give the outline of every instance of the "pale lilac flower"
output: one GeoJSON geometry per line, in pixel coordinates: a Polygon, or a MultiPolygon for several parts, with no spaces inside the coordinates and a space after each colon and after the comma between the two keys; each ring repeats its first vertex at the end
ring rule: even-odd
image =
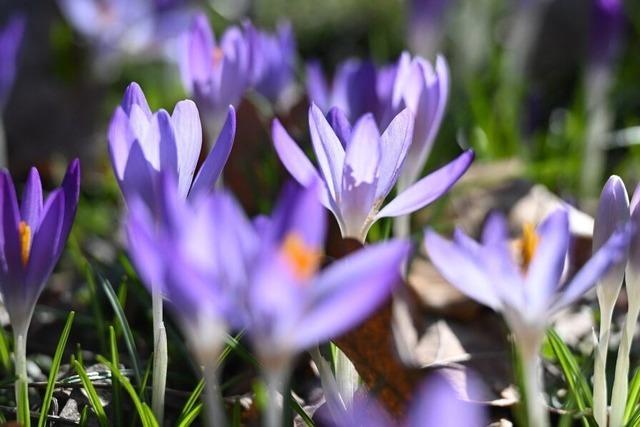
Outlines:
{"type": "Polygon", "coordinates": [[[100,59],[111,59],[126,56],[130,58],[144,56],[146,57],[161,54],[166,42],[177,35],[187,27],[191,13],[188,1],[146,0],[59,0],[58,2],[63,13],[71,25],[97,48],[100,59]]]}
{"type": "Polygon", "coordinates": [[[239,27],[229,27],[217,43],[207,17],[203,14],[197,14],[185,36],[185,42],[179,65],[183,83],[188,92],[192,94],[196,102],[208,121],[206,125],[216,130],[229,105],[237,106],[250,83],[251,71],[250,46],[248,38],[239,27]]]}
{"type": "Polygon", "coordinates": [[[24,33],[25,21],[21,15],[17,15],[12,17],[6,25],[0,29],[0,111],[2,111],[7,101],[9,94],[14,82],[17,65],[17,57],[24,33]]]}
{"type": "Polygon", "coordinates": [[[409,214],[431,203],[447,192],[469,167],[474,157],[473,151],[469,150],[447,165],[428,175],[398,194],[393,200],[383,206],[385,200],[402,172],[412,140],[414,118],[408,108],[397,114],[381,136],[372,114],[367,114],[358,120],[352,128],[343,113],[337,109],[331,111],[328,122],[318,107],[312,105],[309,111],[309,126],[315,155],[320,168],[320,174],[300,148],[291,138],[278,121],[274,121],[272,130],[275,147],[281,160],[287,169],[298,182],[304,186],[321,179],[324,184],[320,192],[320,200],[326,208],[332,211],[340,227],[343,237],[352,237],[364,242],[370,226],[382,217],[392,217],[409,214]]]}
{"type": "Polygon", "coordinates": [[[287,102],[286,98],[293,89],[296,53],[296,45],[293,30],[290,23],[281,23],[274,34],[267,33],[254,27],[251,23],[246,23],[245,28],[251,51],[251,83],[255,90],[270,101],[274,105],[279,105],[287,102]]]}
{"type": "Polygon", "coordinates": [[[26,336],[36,302],[62,253],[75,216],[79,198],[80,172],[79,160],[74,160],[69,166],[60,188],[53,191],[44,199],[39,173],[35,168],[31,169],[19,205],[12,178],[6,170],[0,171],[0,182],[2,230],[2,240],[0,246],[0,290],[14,330],[26,336]]]}
{"type": "Polygon", "coordinates": [[[127,87],[121,105],[117,107],[111,120],[108,138],[110,155],[116,177],[126,199],[130,200],[134,195],[140,197],[151,207],[156,206],[157,187],[161,171],[172,174],[178,182],[178,190],[182,199],[212,189],[229,155],[235,135],[235,110],[229,106],[225,124],[218,136],[218,140],[208,155],[194,179],[194,174],[202,146],[202,129],[198,111],[193,101],[185,100],[177,103],[171,116],[166,110],[160,110],[154,113],[150,110],[142,90],[135,82],[127,87]]]}
{"type": "Polygon", "coordinates": [[[407,2],[408,10],[406,11],[408,18],[408,43],[411,50],[424,56],[431,56],[436,50],[440,41],[445,19],[445,13],[452,4],[453,0],[411,0],[407,2]]]}

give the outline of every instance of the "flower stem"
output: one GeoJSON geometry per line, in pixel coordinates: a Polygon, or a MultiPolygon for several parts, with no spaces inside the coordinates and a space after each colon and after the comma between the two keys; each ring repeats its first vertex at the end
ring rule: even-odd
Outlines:
{"type": "Polygon", "coordinates": [[[600,306],[601,313],[598,345],[596,351],[594,365],[594,376],[593,381],[594,385],[593,400],[593,411],[596,422],[599,426],[607,426],[607,405],[608,407],[607,392],[606,365],[610,332],[613,312],[613,302],[610,302],[602,300],[600,306]]]}
{"type": "Polygon", "coordinates": [[[15,373],[16,377],[15,384],[15,391],[18,419],[18,424],[23,427],[30,427],[30,422],[28,392],[28,381],[26,363],[26,331],[18,330],[14,329],[14,345],[15,367],[15,373]]]}
{"type": "Polygon", "coordinates": [[[336,352],[335,369],[338,386],[338,389],[344,403],[348,406],[350,405],[357,390],[359,385],[360,379],[359,375],[355,367],[349,358],[337,347],[336,352]]]}
{"type": "Polygon", "coordinates": [[[218,376],[218,371],[215,365],[207,364],[204,369],[204,377],[206,386],[205,401],[207,412],[207,423],[210,427],[227,425],[225,412],[222,404],[218,376]]]}
{"type": "Polygon", "coordinates": [[[283,407],[284,403],[278,401],[280,395],[284,400],[284,391],[289,373],[289,364],[287,363],[264,371],[264,377],[267,387],[267,400],[266,413],[263,420],[264,427],[282,427],[283,417],[283,407]]]}
{"type": "Polygon", "coordinates": [[[540,361],[536,347],[535,351],[529,351],[522,353],[523,375],[527,407],[528,427],[548,427],[548,420],[544,405],[541,398],[541,394],[543,387],[540,369],[540,361]]]}
{"type": "Polygon", "coordinates": [[[152,410],[158,422],[162,425],[164,418],[164,405],[168,359],[167,350],[167,343],[166,332],[163,321],[163,307],[162,296],[158,289],[152,290],[152,309],[154,342],[154,358],[152,382],[152,410]]]}
{"type": "Polygon", "coordinates": [[[623,425],[624,414],[627,401],[628,385],[629,363],[630,350],[635,332],[637,319],[640,312],[640,301],[633,301],[630,299],[622,337],[618,352],[616,364],[615,376],[612,393],[611,404],[610,427],[618,427],[623,425]]]}

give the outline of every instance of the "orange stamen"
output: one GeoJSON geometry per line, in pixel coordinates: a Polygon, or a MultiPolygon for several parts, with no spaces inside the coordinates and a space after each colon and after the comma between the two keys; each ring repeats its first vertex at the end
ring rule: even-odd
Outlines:
{"type": "Polygon", "coordinates": [[[309,279],[318,268],[320,263],[322,254],[320,250],[308,246],[298,234],[290,233],[285,239],[282,248],[282,252],[287,262],[292,269],[295,276],[300,280],[309,279]]]}
{"type": "Polygon", "coordinates": [[[19,226],[19,235],[21,250],[21,257],[22,263],[25,268],[29,260],[31,245],[31,241],[32,235],[30,226],[24,221],[20,221],[19,226]]]}
{"type": "Polygon", "coordinates": [[[536,231],[534,226],[530,223],[523,224],[522,237],[519,242],[519,246],[521,261],[522,270],[526,272],[528,269],[534,256],[538,246],[540,238],[536,231]]]}
{"type": "Polygon", "coordinates": [[[213,49],[212,56],[214,66],[218,66],[224,57],[224,52],[220,47],[216,47],[213,49]]]}

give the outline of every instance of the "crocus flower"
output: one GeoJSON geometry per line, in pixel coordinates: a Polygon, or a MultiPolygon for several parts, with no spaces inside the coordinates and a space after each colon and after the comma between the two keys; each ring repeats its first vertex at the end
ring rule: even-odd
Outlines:
{"type": "Polygon", "coordinates": [[[435,52],[440,41],[442,29],[447,8],[452,2],[449,0],[410,0],[407,4],[408,8],[407,12],[408,20],[407,31],[408,29],[408,43],[412,51],[416,52],[424,56],[430,56],[435,52]]]}
{"type": "Polygon", "coordinates": [[[406,107],[412,112],[415,120],[413,140],[408,151],[405,164],[398,179],[398,187],[402,190],[414,183],[419,176],[426,162],[441,124],[447,102],[449,89],[449,71],[445,60],[442,56],[438,56],[434,65],[419,56],[412,57],[405,51],[398,61],[390,99],[389,110],[393,114],[406,107]]]}
{"type": "Polygon", "coordinates": [[[78,160],[74,160],[69,166],[60,188],[51,192],[44,201],[40,177],[36,168],[31,169],[19,205],[12,179],[6,169],[0,172],[0,189],[2,197],[1,209],[3,238],[0,247],[2,262],[0,266],[0,290],[13,327],[26,333],[37,300],[54,267],[61,255],[75,216],[79,197],[80,168],[78,160]]]}
{"type": "Polygon", "coordinates": [[[176,36],[188,26],[190,13],[187,1],[147,0],[59,0],[58,2],[63,13],[72,26],[93,45],[97,48],[100,59],[111,59],[125,56],[129,57],[152,56],[161,53],[166,41],[176,36]]]}
{"type": "MultiPolygon", "coordinates": [[[[374,64],[369,61],[362,61],[355,59],[348,59],[339,65],[332,82],[328,82],[322,70],[320,63],[312,62],[307,65],[307,91],[311,102],[315,104],[326,114],[334,107],[341,109],[349,120],[355,120],[367,113],[373,113],[377,119],[381,117],[384,103],[378,93],[378,72],[374,64]]],[[[383,85],[384,89],[389,85],[383,85]]]]}
{"type": "Polygon", "coordinates": [[[592,0],[589,41],[589,60],[593,66],[608,66],[615,56],[619,46],[620,38],[624,24],[624,8],[622,0],[592,0]]]}
{"type": "Polygon", "coordinates": [[[428,175],[400,193],[391,201],[383,207],[383,203],[402,171],[412,141],[414,116],[407,108],[398,114],[381,135],[372,114],[367,114],[358,120],[352,128],[341,110],[335,109],[329,114],[330,124],[317,106],[312,105],[309,111],[309,124],[314,151],[320,168],[320,174],[313,166],[304,153],[285,131],[279,121],[274,121],[272,130],[275,147],[281,160],[287,169],[300,184],[307,185],[321,178],[325,185],[321,188],[320,199],[325,207],[333,212],[340,227],[343,237],[349,237],[364,241],[371,225],[381,218],[410,214],[442,196],[462,175],[470,165],[474,157],[473,151],[469,150],[447,165],[428,175]]]}
{"type": "Polygon", "coordinates": [[[286,97],[292,88],[294,81],[296,46],[293,30],[289,23],[279,24],[275,34],[270,34],[254,27],[251,23],[246,23],[245,29],[251,50],[251,83],[255,90],[270,101],[274,106],[286,102],[286,97]]]}
{"type": "Polygon", "coordinates": [[[193,94],[195,101],[208,119],[207,125],[216,130],[230,103],[237,106],[249,84],[251,75],[250,46],[246,36],[238,27],[231,27],[226,30],[218,44],[205,14],[198,14],[193,20],[189,30],[185,36],[185,46],[180,62],[180,70],[183,83],[188,92],[193,94]]]}
{"type": "Polygon", "coordinates": [[[155,205],[160,170],[173,174],[177,181],[180,196],[184,198],[213,188],[229,155],[235,134],[235,110],[229,106],[226,121],[217,140],[194,179],[194,175],[202,144],[202,129],[198,111],[193,101],[185,100],[177,103],[172,114],[162,109],[154,113],[150,109],[141,88],[135,83],[131,83],[126,89],[121,105],[117,107],[111,120],[108,139],[110,156],[116,177],[126,199],[130,200],[135,195],[142,198],[150,207],[155,205]]]}
{"type": "Polygon", "coordinates": [[[0,111],[2,111],[6,103],[15,78],[16,68],[17,56],[22,39],[25,25],[24,19],[21,15],[16,15],[10,19],[4,28],[0,29],[0,111]]]}
{"type": "Polygon", "coordinates": [[[534,230],[527,226],[520,245],[521,255],[519,260],[515,260],[510,251],[506,221],[501,215],[495,214],[489,218],[483,232],[481,243],[475,242],[459,230],[455,232],[453,241],[447,241],[431,230],[425,232],[425,245],[430,258],[436,267],[451,284],[473,299],[502,313],[512,332],[523,361],[526,381],[526,396],[532,403],[529,408],[529,418],[533,425],[546,424],[544,410],[538,398],[541,388],[539,375],[537,371],[538,359],[537,352],[550,318],[558,311],[574,302],[595,285],[624,254],[630,237],[628,229],[624,228],[614,233],[571,280],[560,286],[569,244],[568,214],[564,209],[553,213],[534,230]]]}
{"type": "MultiPolygon", "coordinates": [[[[339,427],[391,427],[400,425],[408,427],[451,427],[460,426],[473,427],[486,425],[487,415],[480,405],[462,401],[447,379],[442,374],[434,373],[419,388],[408,412],[407,419],[400,423],[395,423],[373,398],[363,393],[357,393],[352,403],[343,414],[328,425],[339,427]]],[[[469,385],[474,387],[475,383],[469,385]]]]}
{"type": "Polygon", "coordinates": [[[180,198],[173,179],[163,178],[162,219],[157,223],[146,204],[139,199],[131,205],[128,223],[129,249],[137,268],[146,284],[161,283],[163,292],[174,307],[199,358],[206,358],[209,366],[215,365],[222,330],[227,326],[247,328],[265,372],[286,373],[292,358],[300,351],[341,334],[365,318],[387,297],[400,276],[400,265],[407,256],[409,244],[401,240],[368,247],[319,271],[326,227],[323,208],[317,200],[317,185],[287,193],[277,205],[272,218],[260,217],[253,223],[249,221],[231,196],[224,192],[210,194],[202,193],[190,201],[180,198]]]}

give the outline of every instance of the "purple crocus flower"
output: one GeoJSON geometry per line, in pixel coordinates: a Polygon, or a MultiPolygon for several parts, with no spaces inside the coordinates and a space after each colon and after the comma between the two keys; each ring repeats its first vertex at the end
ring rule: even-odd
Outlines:
{"type": "Polygon", "coordinates": [[[147,0],[59,0],[58,2],[63,13],[72,26],[83,36],[96,46],[103,59],[110,59],[114,57],[126,56],[133,57],[147,56],[161,53],[166,41],[176,36],[187,27],[191,15],[190,8],[187,1],[147,0]]]}
{"type": "Polygon", "coordinates": [[[245,34],[237,27],[231,27],[226,30],[219,43],[217,43],[208,20],[204,14],[197,14],[193,20],[190,28],[185,36],[185,47],[179,64],[183,83],[188,92],[193,94],[195,100],[205,115],[213,123],[206,123],[213,129],[217,129],[221,120],[230,104],[237,106],[249,84],[251,75],[250,44],[245,34]]]}
{"type": "Polygon", "coordinates": [[[622,0],[593,0],[591,10],[591,25],[589,39],[589,60],[595,66],[606,66],[611,63],[617,53],[624,24],[624,8],[622,0]]]}
{"type": "Polygon", "coordinates": [[[541,223],[535,231],[527,226],[521,244],[521,258],[516,262],[510,250],[507,225],[503,216],[495,214],[490,217],[485,226],[481,243],[475,242],[459,230],[455,232],[453,241],[447,241],[431,230],[425,232],[425,245],[432,262],[448,281],[471,298],[502,313],[513,334],[522,359],[530,425],[547,425],[545,410],[539,398],[542,388],[538,367],[539,363],[538,350],[550,318],[561,309],[573,303],[592,287],[617,262],[624,256],[630,237],[628,228],[619,229],[609,238],[573,278],[560,287],[570,239],[568,216],[566,210],[557,210],[541,223]]]}
{"type": "Polygon", "coordinates": [[[110,123],[108,140],[111,159],[116,177],[126,199],[129,200],[135,195],[142,198],[151,207],[156,206],[156,197],[160,171],[173,174],[178,182],[178,191],[182,198],[191,197],[200,192],[212,189],[229,155],[234,140],[236,125],[234,108],[229,106],[226,120],[217,140],[194,179],[194,174],[202,146],[202,129],[198,111],[193,101],[185,100],[177,103],[172,114],[162,109],[154,113],[150,109],[143,93],[138,84],[132,82],[126,89],[121,105],[117,107],[110,123]]]}
{"type": "Polygon", "coordinates": [[[310,101],[318,106],[326,115],[334,106],[343,111],[349,120],[355,120],[367,113],[373,113],[378,120],[382,115],[383,105],[378,93],[378,73],[374,64],[369,61],[361,61],[353,58],[345,61],[338,66],[332,83],[328,82],[323,72],[319,62],[312,62],[307,65],[307,90],[310,101]]]}
{"type": "Polygon", "coordinates": [[[274,106],[286,102],[286,97],[294,82],[296,46],[293,30],[290,23],[283,23],[278,26],[275,34],[270,34],[255,28],[251,23],[246,23],[245,29],[251,50],[251,83],[255,90],[270,101],[274,106]]]}
{"type": "Polygon", "coordinates": [[[3,238],[0,247],[2,263],[0,263],[0,290],[14,330],[24,337],[29,326],[36,302],[53,269],[61,255],[74,219],[79,198],[80,172],[79,160],[75,159],[69,166],[60,188],[51,192],[44,201],[39,173],[35,168],[31,168],[19,205],[12,178],[6,170],[0,171],[0,191],[2,199],[1,210],[3,238]]]}
{"type": "Polygon", "coordinates": [[[383,207],[383,203],[402,171],[412,141],[414,117],[407,108],[397,115],[381,135],[372,114],[367,114],[358,120],[352,128],[345,116],[340,110],[335,109],[330,112],[328,121],[317,106],[312,105],[309,111],[309,124],[314,151],[320,168],[319,174],[304,153],[285,131],[279,121],[274,120],[272,132],[276,151],[287,169],[300,184],[307,185],[321,178],[325,185],[321,188],[320,199],[325,207],[333,212],[340,227],[343,237],[349,237],[364,241],[371,225],[382,217],[392,217],[409,214],[436,200],[449,190],[468,168],[474,157],[473,151],[469,150],[447,165],[428,175],[400,193],[391,201],[383,207]]]}
{"type": "Polygon", "coordinates": [[[6,103],[15,78],[16,68],[17,56],[24,32],[25,23],[24,18],[20,15],[16,15],[11,18],[4,28],[0,29],[0,111],[2,111],[6,103]]]}
{"type": "Polygon", "coordinates": [[[419,56],[412,57],[406,52],[401,55],[397,63],[388,110],[393,115],[405,107],[413,113],[415,120],[413,140],[406,157],[406,161],[398,179],[398,187],[402,191],[417,180],[427,160],[443,118],[447,102],[449,89],[449,73],[445,58],[438,56],[434,65],[419,56]]]}

